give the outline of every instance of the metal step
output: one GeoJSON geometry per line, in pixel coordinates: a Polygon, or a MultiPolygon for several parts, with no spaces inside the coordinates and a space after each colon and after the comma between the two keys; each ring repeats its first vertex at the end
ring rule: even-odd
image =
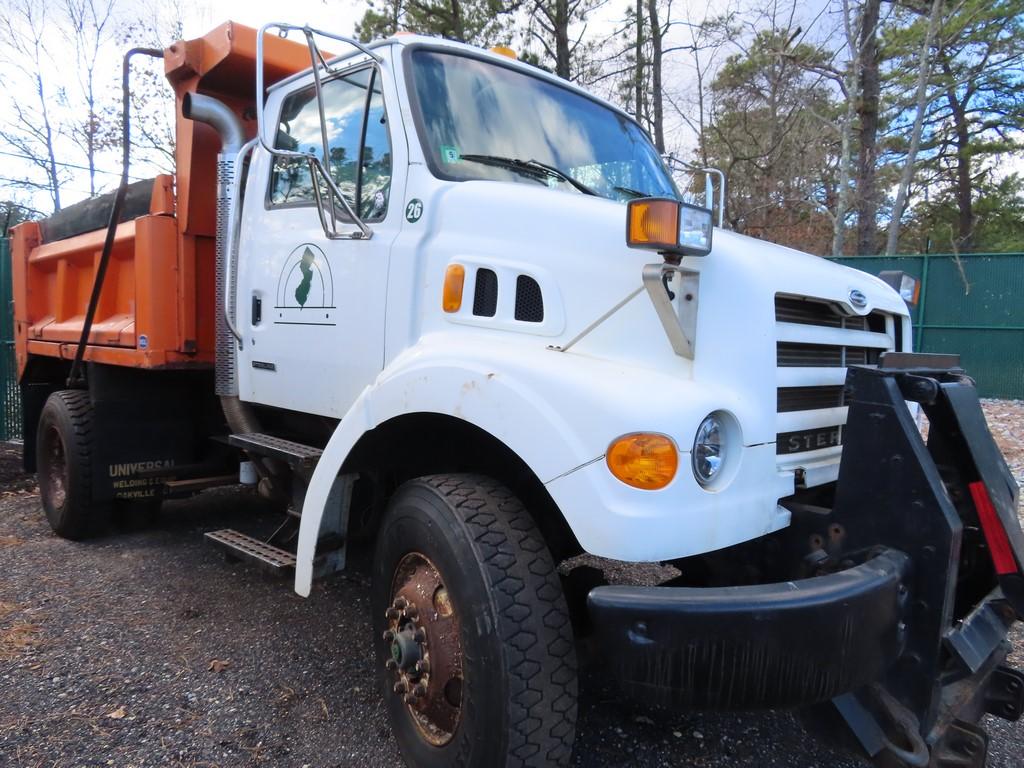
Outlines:
{"type": "Polygon", "coordinates": [[[253,453],[283,460],[294,467],[309,469],[315,466],[323,452],[321,449],[270,435],[258,433],[231,434],[228,439],[231,445],[253,453]]]}
{"type": "Polygon", "coordinates": [[[209,532],[204,535],[213,543],[224,550],[227,555],[253,562],[276,573],[281,573],[295,568],[296,558],[294,554],[232,529],[223,529],[209,532]]]}

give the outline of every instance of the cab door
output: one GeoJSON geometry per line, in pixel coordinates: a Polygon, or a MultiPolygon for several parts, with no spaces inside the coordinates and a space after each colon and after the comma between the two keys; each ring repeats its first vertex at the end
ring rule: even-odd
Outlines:
{"type": "MultiPolygon", "coordinates": [[[[386,291],[391,244],[400,229],[401,199],[397,193],[392,201],[394,156],[388,114],[398,114],[380,67],[366,63],[323,76],[322,93],[328,153],[325,164],[335,184],[373,232],[369,239],[327,239],[317,206],[314,184],[319,183],[324,208],[329,197],[324,182],[311,173],[308,161],[277,157],[257,147],[246,188],[239,250],[236,322],[243,337],[239,354],[239,383],[242,400],[326,416],[342,417],[366,385],[370,384],[383,368],[386,291]]],[[[268,101],[268,110],[279,104],[275,147],[323,157],[322,123],[314,84],[310,82],[268,101]]],[[[336,202],[337,232],[350,233],[360,229],[336,202]]]]}

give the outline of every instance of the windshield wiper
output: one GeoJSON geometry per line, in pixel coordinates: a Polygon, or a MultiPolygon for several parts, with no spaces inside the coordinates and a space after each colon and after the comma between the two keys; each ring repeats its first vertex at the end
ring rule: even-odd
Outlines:
{"type": "Polygon", "coordinates": [[[460,159],[501,167],[534,175],[540,174],[549,177],[557,178],[570,184],[579,191],[588,195],[597,197],[598,193],[585,184],[579,181],[556,167],[533,159],[525,160],[502,156],[483,154],[462,154],[460,159]]]}
{"type": "Polygon", "coordinates": [[[649,195],[647,194],[631,188],[623,186],[613,186],[614,190],[630,195],[634,199],[649,197],[649,195]]]}

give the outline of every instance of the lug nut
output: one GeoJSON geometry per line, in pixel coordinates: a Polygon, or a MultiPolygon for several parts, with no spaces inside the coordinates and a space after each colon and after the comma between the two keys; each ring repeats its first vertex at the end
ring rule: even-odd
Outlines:
{"type": "Polygon", "coordinates": [[[395,683],[393,689],[396,694],[406,694],[408,691],[408,686],[405,680],[400,680],[395,683]]]}
{"type": "Polygon", "coordinates": [[[415,665],[415,672],[422,674],[428,674],[430,670],[430,666],[428,661],[424,660],[418,660],[415,665]]]}
{"type": "Polygon", "coordinates": [[[423,683],[418,683],[412,690],[413,695],[417,697],[425,696],[427,692],[427,686],[423,683]]]}
{"type": "Polygon", "coordinates": [[[424,628],[417,628],[414,633],[413,636],[414,641],[418,643],[426,643],[426,634],[424,628]]]}
{"type": "Polygon", "coordinates": [[[386,642],[390,643],[394,641],[396,637],[395,631],[389,629],[384,632],[381,638],[386,642]]]}
{"type": "Polygon", "coordinates": [[[392,671],[396,670],[398,666],[397,662],[393,658],[386,660],[385,665],[387,670],[392,671]]]}
{"type": "Polygon", "coordinates": [[[385,615],[388,620],[396,620],[401,617],[401,613],[398,609],[393,607],[389,607],[386,611],[385,615]]]}
{"type": "Polygon", "coordinates": [[[394,599],[393,606],[399,610],[403,610],[408,606],[408,601],[403,597],[400,596],[394,599]]]}
{"type": "Polygon", "coordinates": [[[410,603],[405,610],[405,614],[408,618],[412,619],[416,619],[418,616],[418,610],[415,604],[410,603]]]}

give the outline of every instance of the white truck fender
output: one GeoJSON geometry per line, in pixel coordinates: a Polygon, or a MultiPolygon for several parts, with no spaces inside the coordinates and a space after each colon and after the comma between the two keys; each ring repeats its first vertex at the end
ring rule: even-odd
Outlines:
{"type": "Polygon", "coordinates": [[[761,535],[788,524],[789,514],[775,502],[792,491],[792,476],[776,472],[775,442],[759,439],[774,425],[752,401],[735,394],[725,381],[710,387],[650,369],[637,369],[582,355],[572,356],[532,346],[485,342],[455,333],[430,335],[398,356],[356,400],[329,441],[311,479],[303,507],[296,564],[295,592],[308,597],[313,577],[313,563],[332,487],[348,456],[362,435],[391,419],[413,413],[433,413],[459,418],[485,431],[519,457],[545,487],[584,550],[598,556],[637,561],[670,559],[720,548],[761,535]],[[680,452],[680,470],[669,485],[657,492],[634,488],[614,478],[601,461],[612,438],[638,431],[653,430],[673,437],[680,452]],[[731,412],[753,440],[736,435],[734,459],[724,478],[737,508],[724,526],[721,513],[722,493],[700,487],[691,472],[688,451],[701,420],[716,409],[731,412]],[[765,478],[770,478],[777,492],[765,495],[765,478]]]}
{"type": "Polygon", "coordinates": [[[597,457],[593,448],[587,448],[559,413],[524,383],[483,363],[466,365],[436,351],[402,355],[373,384],[365,389],[344,417],[328,442],[311,478],[303,504],[296,558],[295,591],[304,597],[310,594],[313,577],[313,563],[326,505],[334,482],[350,452],[365,433],[390,419],[413,412],[443,414],[460,418],[483,429],[517,453],[543,482],[547,482],[597,457]]]}
{"type": "Polygon", "coordinates": [[[363,434],[371,427],[367,419],[368,414],[365,404],[371,388],[366,387],[334,432],[321,457],[311,478],[304,498],[296,557],[295,592],[304,597],[310,596],[313,577],[313,567],[323,514],[331,489],[345,459],[363,434]]]}

